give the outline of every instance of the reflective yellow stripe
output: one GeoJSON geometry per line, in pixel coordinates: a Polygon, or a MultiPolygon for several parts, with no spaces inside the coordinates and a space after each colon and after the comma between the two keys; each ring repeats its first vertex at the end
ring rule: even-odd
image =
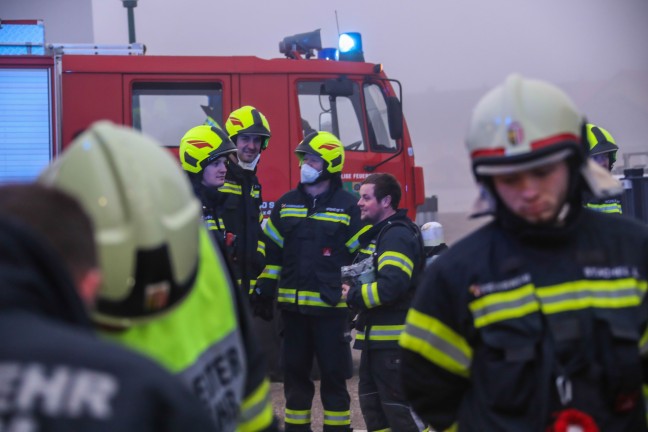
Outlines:
{"type": "Polygon", "coordinates": [[[543,313],[550,314],[593,307],[609,309],[631,307],[640,305],[647,289],[647,283],[633,278],[625,278],[613,280],[583,280],[568,282],[559,285],[549,286],[536,290],[536,294],[541,300],[543,313]]]}
{"type": "Polygon", "coordinates": [[[241,185],[226,182],[224,185],[219,188],[218,187],[218,191],[225,193],[228,193],[238,195],[242,195],[242,192],[241,185]]]}
{"type": "Polygon", "coordinates": [[[540,306],[534,294],[534,288],[532,284],[527,284],[519,288],[513,290],[493,293],[477,299],[473,301],[468,305],[473,314],[475,328],[480,328],[490,324],[508,319],[522,317],[539,310],[540,306]]]}
{"type": "Polygon", "coordinates": [[[265,242],[261,241],[263,240],[258,240],[257,251],[259,253],[265,257],[266,253],[266,247],[265,242]]]}
{"type": "Polygon", "coordinates": [[[351,420],[350,415],[350,410],[344,411],[334,411],[324,410],[324,425],[337,426],[341,426],[350,425],[351,420]]]}
{"type": "Polygon", "coordinates": [[[259,198],[260,195],[259,190],[255,189],[252,189],[250,195],[251,197],[255,198],[259,198]]]}
{"type": "Polygon", "coordinates": [[[323,212],[321,213],[315,213],[310,217],[313,219],[324,221],[339,223],[348,226],[350,223],[350,215],[341,213],[327,212],[323,212]]]}
{"type": "Polygon", "coordinates": [[[281,218],[288,217],[292,217],[303,218],[307,217],[308,208],[299,208],[285,207],[280,209],[280,216],[281,218]]]}
{"type": "Polygon", "coordinates": [[[647,327],[642,336],[639,343],[639,347],[642,357],[644,357],[648,356],[648,327],[647,327]]]}
{"type": "Polygon", "coordinates": [[[622,214],[622,208],[620,203],[605,203],[601,204],[587,203],[587,207],[598,212],[622,214]]]}
{"type": "Polygon", "coordinates": [[[279,288],[278,291],[278,296],[277,301],[281,303],[295,303],[296,297],[296,291],[295,289],[285,288],[279,288]]]}
{"type": "Polygon", "coordinates": [[[401,334],[405,328],[404,324],[399,325],[376,325],[370,326],[369,335],[369,341],[398,341],[401,334]]]}
{"type": "Polygon", "coordinates": [[[282,249],[284,244],[284,239],[274,225],[271,219],[268,219],[268,223],[266,225],[264,229],[264,233],[276,244],[282,249]]]}
{"type": "Polygon", "coordinates": [[[311,410],[292,410],[285,407],[285,422],[291,424],[311,424],[311,410]]]}
{"type": "Polygon", "coordinates": [[[372,308],[381,305],[380,299],[378,293],[378,287],[377,282],[372,282],[368,284],[361,284],[361,291],[364,304],[368,308],[372,308]]]}
{"type": "Polygon", "coordinates": [[[366,248],[361,248],[358,252],[359,254],[372,255],[375,251],[375,245],[374,243],[370,243],[366,248]]]}
{"type": "Polygon", "coordinates": [[[258,279],[265,279],[278,280],[279,276],[281,272],[282,268],[281,266],[271,265],[266,265],[263,270],[261,274],[259,275],[258,279]]]}
{"type": "Polygon", "coordinates": [[[238,429],[241,432],[253,432],[263,430],[269,427],[273,421],[273,411],[269,393],[270,389],[269,381],[265,379],[254,392],[244,399],[241,408],[241,418],[238,429]]]}
{"type": "Polygon", "coordinates": [[[307,291],[299,291],[297,301],[299,305],[310,306],[324,307],[329,308],[333,307],[340,308],[346,308],[347,306],[344,300],[339,301],[336,306],[332,306],[321,299],[319,292],[307,291]]]}
{"type": "Polygon", "coordinates": [[[399,343],[402,347],[418,354],[442,368],[456,375],[468,378],[470,365],[472,360],[472,349],[463,337],[437,319],[411,308],[408,312],[405,329],[401,336],[399,343]]]}
{"type": "Polygon", "coordinates": [[[371,229],[372,225],[366,225],[363,227],[346,242],[345,245],[350,252],[354,252],[358,249],[360,245],[359,241],[359,237],[364,233],[370,229],[371,229]]]}
{"type": "Polygon", "coordinates": [[[332,306],[321,299],[319,292],[307,291],[298,291],[295,289],[283,287],[278,289],[278,296],[277,301],[280,303],[296,303],[301,306],[310,306],[328,308],[346,308],[347,306],[345,300],[340,300],[336,306],[332,306]]]}
{"type": "Polygon", "coordinates": [[[405,255],[401,253],[392,251],[385,251],[378,259],[378,272],[385,266],[390,265],[400,269],[405,273],[411,278],[412,273],[414,265],[410,259],[405,255]]]}

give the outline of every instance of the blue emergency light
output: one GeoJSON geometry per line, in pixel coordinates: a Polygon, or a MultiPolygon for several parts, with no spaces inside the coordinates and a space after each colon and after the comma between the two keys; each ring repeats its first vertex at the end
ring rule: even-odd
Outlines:
{"type": "Polygon", "coordinates": [[[339,53],[338,49],[334,48],[324,48],[318,51],[318,59],[329,60],[337,61],[339,58],[339,53]]]}
{"type": "Polygon", "coordinates": [[[364,62],[364,58],[361,33],[356,32],[346,32],[339,35],[339,60],[364,62]]]}

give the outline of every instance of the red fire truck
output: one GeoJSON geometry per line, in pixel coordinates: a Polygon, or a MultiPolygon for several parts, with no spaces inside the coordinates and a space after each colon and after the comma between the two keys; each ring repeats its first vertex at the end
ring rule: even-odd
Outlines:
{"type": "Polygon", "coordinates": [[[424,200],[423,168],[415,166],[413,148],[401,109],[402,92],[400,82],[386,78],[381,65],[364,62],[361,53],[349,54],[346,61],[336,61],[330,52],[312,44],[319,36],[318,32],[287,37],[279,45],[286,57],[268,60],[250,56],[146,56],[143,45],[113,46],[67,45],[45,44],[42,21],[2,21],[0,30],[0,181],[18,181],[32,178],[78,134],[96,120],[105,119],[141,130],[176,154],[180,140],[186,130],[205,121],[204,106],[208,108],[222,124],[232,110],[244,105],[253,105],[267,116],[273,134],[268,148],[263,154],[257,171],[263,186],[264,212],[268,214],[275,200],[299,182],[298,162],[293,150],[310,130],[328,130],[339,136],[347,149],[343,179],[346,189],[357,190],[359,182],[372,172],[389,172],[396,176],[403,186],[403,205],[414,219],[416,209],[424,200]],[[36,32],[25,37],[15,35],[36,32]]]}

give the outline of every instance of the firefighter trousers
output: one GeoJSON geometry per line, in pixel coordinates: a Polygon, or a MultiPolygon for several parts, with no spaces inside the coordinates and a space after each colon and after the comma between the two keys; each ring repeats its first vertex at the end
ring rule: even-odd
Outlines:
{"type": "Polygon", "coordinates": [[[383,431],[388,430],[400,432],[418,432],[428,430],[422,422],[411,409],[405,398],[400,385],[400,357],[397,349],[376,349],[370,350],[365,347],[362,351],[359,372],[359,398],[362,414],[368,431],[383,431]]]}
{"type": "Polygon", "coordinates": [[[284,326],[283,353],[282,357],[284,376],[284,390],[286,402],[285,417],[285,432],[311,432],[311,407],[315,389],[311,374],[314,358],[316,358],[320,373],[320,394],[324,411],[323,432],[338,432],[350,430],[350,397],[346,387],[346,380],[352,376],[352,362],[346,316],[326,316],[308,315],[295,312],[282,311],[284,326]]]}

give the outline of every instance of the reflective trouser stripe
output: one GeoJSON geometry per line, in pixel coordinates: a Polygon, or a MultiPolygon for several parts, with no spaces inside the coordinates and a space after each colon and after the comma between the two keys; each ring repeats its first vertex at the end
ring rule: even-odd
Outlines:
{"type": "Polygon", "coordinates": [[[339,426],[350,425],[351,421],[350,410],[342,411],[334,411],[324,410],[324,425],[339,426]]]}
{"type": "Polygon", "coordinates": [[[291,424],[301,425],[306,424],[311,424],[311,410],[293,410],[286,408],[285,411],[285,422],[291,424]]]}

